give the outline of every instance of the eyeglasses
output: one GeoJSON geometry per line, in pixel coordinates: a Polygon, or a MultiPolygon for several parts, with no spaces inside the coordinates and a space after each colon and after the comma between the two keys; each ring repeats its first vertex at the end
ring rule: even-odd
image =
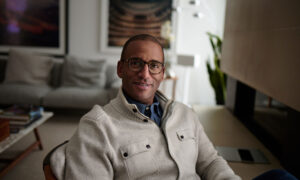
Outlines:
{"type": "Polygon", "coordinates": [[[136,72],[141,71],[144,67],[146,63],[148,66],[149,72],[152,74],[160,74],[164,67],[164,64],[155,60],[152,60],[148,62],[146,62],[140,58],[134,57],[132,58],[127,59],[122,61],[128,62],[129,69],[136,72]]]}

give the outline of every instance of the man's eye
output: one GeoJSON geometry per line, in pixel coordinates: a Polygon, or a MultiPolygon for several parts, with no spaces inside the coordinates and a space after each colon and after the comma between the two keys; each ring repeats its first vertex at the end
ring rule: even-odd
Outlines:
{"type": "Polygon", "coordinates": [[[143,62],[137,59],[132,59],[131,61],[130,59],[130,64],[136,66],[143,64],[141,63],[143,62]]]}
{"type": "Polygon", "coordinates": [[[151,63],[150,66],[152,69],[159,68],[159,64],[157,63],[151,63]]]}

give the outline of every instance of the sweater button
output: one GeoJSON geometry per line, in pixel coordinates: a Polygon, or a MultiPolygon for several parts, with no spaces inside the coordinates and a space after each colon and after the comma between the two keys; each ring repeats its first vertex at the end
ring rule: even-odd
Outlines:
{"type": "Polygon", "coordinates": [[[146,119],[142,120],[146,123],[149,121],[146,119]]]}
{"type": "Polygon", "coordinates": [[[148,143],[146,146],[147,149],[150,149],[151,147],[148,143]]]}
{"type": "Polygon", "coordinates": [[[125,157],[129,156],[128,155],[128,153],[126,152],[122,155],[125,157]]]}
{"type": "Polygon", "coordinates": [[[184,136],[182,135],[179,137],[182,139],[184,139],[184,136]]]}

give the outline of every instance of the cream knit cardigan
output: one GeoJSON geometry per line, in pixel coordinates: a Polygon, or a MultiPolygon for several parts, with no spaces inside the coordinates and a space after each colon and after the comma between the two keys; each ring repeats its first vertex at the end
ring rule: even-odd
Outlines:
{"type": "Polygon", "coordinates": [[[117,97],[104,107],[95,105],[90,112],[83,116],[76,132],[67,144],[55,151],[50,160],[52,170],[58,179],[83,180],[110,180],[114,179],[119,180],[145,179],[150,180],[176,180],[174,179],[188,180],[211,179],[211,180],[226,179],[240,179],[232,170],[227,163],[222,157],[218,156],[216,151],[206,135],[200,123],[196,114],[188,107],[180,103],[169,100],[159,92],[157,92],[158,97],[164,112],[162,119],[162,124],[159,128],[156,123],[152,120],[140,113],[135,105],[128,103],[120,89],[117,97]]]}

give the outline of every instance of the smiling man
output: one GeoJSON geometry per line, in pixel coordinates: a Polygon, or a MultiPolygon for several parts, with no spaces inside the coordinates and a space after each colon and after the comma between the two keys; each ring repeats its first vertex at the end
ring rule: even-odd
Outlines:
{"type": "Polygon", "coordinates": [[[95,105],[92,110],[82,117],[78,129],[68,143],[55,151],[51,158],[51,168],[58,179],[75,179],[128,180],[136,179],[171,180],[179,179],[188,180],[209,179],[213,180],[224,179],[240,179],[231,169],[223,158],[218,155],[212,144],[207,137],[195,113],[185,105],[166,98],[162,93],[157,90],[164,76],[164,56],[162,47],[157,39],[149,35],[141,34],[131,38],[125,43],[117,69],[118,76],[122,79],[122,85],[116,98],[103,107],[95,105]]]}
{"type": "Polygon", "coordinates": [[[122,86],[124,91],[131,97],[145,104],[152,104],[154,96],[164,76],[164,56],[162,48],[154,38],[153,39],[147,36],[149,39],[142,40],[137,39],[142,36],[137,36],[133,38],[125,44],[121,58],[118,64],[118,74],[121,79],[122,77],[122,86]],[[147,64],[147,66],[144,65],[147,64]]]}

